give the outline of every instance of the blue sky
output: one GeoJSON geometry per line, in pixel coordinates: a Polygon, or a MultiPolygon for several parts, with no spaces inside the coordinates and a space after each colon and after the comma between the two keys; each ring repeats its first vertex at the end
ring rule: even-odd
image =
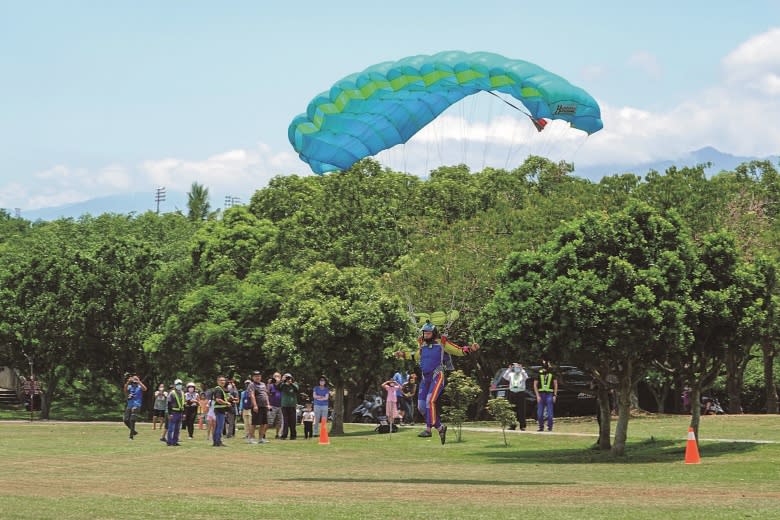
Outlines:
{"type": "MultiPolygon", "coordinates": [[[[498,1],[286,2],[209,2],[185,1],[86,2],[0,1],[0,207],[33,209],[122,192],[152,191],[157,184],[185,192],[193,180],[208,185],[216,196],[229,192],[247,198],[273,175],[310,172],[293,152],[287,140],[287,125],[314,96],[342,77],[378,62],[445,50],[490,51],[539,64],[589,91],[601,104],[605,122],[603,131],[575,144],[577,160],[584,164],[631,163],[672,157],[708,144],[734,154],[765,155],[780,153],[780,0],[761,0],[741,2],[659,1],[642,3],[561,1],[541,7],[539,2],[498,1]]],[[[470,139],[477,123],[466,123],[460,139],[470,139]]],[[[403,161],[420,158],[410,144],[403,161]]]]}

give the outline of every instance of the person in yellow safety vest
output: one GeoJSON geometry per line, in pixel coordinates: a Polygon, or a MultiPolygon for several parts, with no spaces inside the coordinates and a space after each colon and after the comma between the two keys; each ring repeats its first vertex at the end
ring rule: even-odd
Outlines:
{"type": "Polygon", "coordinates": [[[232,399],[229,393],[226,389],[226,377],[222,375],[217,377],[217,385],[212,391],[212,399],[214,402],[214,411],[216,419],[215,429],[213,435],[213,447],[222,447],[226,446],[221,442],[225,423],[225,415],[228,409],[232,404],[232,399]]]}
{"type": "Polygon", "coordinates": [[[167,402],[169,415],[168,426],[166,440],[168,446],[179,446],[179,438],[185,403],[185,397],[183,392],[181,379],[176,379],[174,383],[174,389],[169,393],[167,402]]]}
{"type": "Polygon", "coordinates": [[[544,361],[539,371],[538,379],[534,379],[533,387],[537,402],[537,409],[538,431],[544,431],[545,409],[546,411],[547,431],[552,431],[554,415],[553,411],[554,405],[557,399],[558,387],[558,381],[550,370],[549,365],[544,361]]]}

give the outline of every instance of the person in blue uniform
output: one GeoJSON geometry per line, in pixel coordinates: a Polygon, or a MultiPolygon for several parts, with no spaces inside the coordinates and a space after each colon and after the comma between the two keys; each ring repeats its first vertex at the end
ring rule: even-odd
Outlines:
{"type": "Polygon", "coordinates": [[[411,359],[419,363],[422,374],[422,380],[419,387],[418,398],[418,408],[426,420],[426,429],[419,434],[420,437],[431,437],[434,428],[438,431],[441,443],[445,444],[447,427],[441,423],[439,399],[446,385],[445,371],[454,369],[451,356],[464,356],[479,349],[479,345],[475,342],[469,346],[459,346],[449,341],[446,336],[440,336],[437,327],[428,321],[421,327],[421,334],[418,338],[418,350],[414,352],[395,352],[396,357],[404,359],[411,359]]]}

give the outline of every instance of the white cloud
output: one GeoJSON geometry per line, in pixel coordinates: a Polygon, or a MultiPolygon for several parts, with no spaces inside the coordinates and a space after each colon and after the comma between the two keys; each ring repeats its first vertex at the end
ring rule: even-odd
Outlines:
{"type": "Polygon", "coordinates": [[[775,28],[750,39],[739,46],[725,57],[722,62],[725,81],[728,85],[755,90],[765,95],[772,96],[780,96],[780,28],[775,28]]]}
{"type": "Polygon", "coordinates": [[[255,150],[237,149],[231,150],[200,160],[190,160],[171,158],[144,161],[140,166],[140,173],[156,186],[164,186],[170,189],[184,191],[188,190],[193,182],[197,182],[213,190],[218,190],[251,193],[264,186],[275,175],[288,173],[294,168],[301,170],[298,158],[291,152],[275,152],[267,145],[261,143],[255,150]]]}
{"type": "Polygon", "coordinates": [[[0,207],[21,207],[24,211],[65,205],[122,192],[150,191],[157,186],[164,186],[170,190],[188,191],[194,181],[204,185],[214,192],[223,192],[250,195],[257,189],[266,185],[269,179],[278,174],[286,174],[292,171],[305,172],[299,159],[291,152],[275,152],[268,146],[261,143],[253,150],[239,149],[231,150],[200,160],[169,158],[144,161],[134,169],[121,165],[114,164],[95,170],[58,165],[32,175],[29,183],[18,182],[0,187],[0,207]]]}
{"type": "Polygon", "coordinates": [[[646,51],[638,51],[630,56],[628,60],[628,64],[640,70],[650,78],[656,80],[661,78],[663,74],[663,69],[657,57],[653,54],[646,51]]]}

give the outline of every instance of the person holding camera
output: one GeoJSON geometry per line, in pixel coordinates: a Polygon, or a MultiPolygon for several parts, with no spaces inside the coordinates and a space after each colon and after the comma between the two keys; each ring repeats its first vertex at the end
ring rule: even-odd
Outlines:
{"type": "Polygon", "coordinates": [[[299,387],[290,373],[285,373],[279,386],[281,394],[281,408],[283,419],[283,425],[281,439],[287,439],[289,430],[289,439],[294,441],[297,437],[296,425],[297,419],[296,415],[297,399],[297,395],[299,391],[299,387]]]}
{"type": "Polygon", "coordinates": [[[525,431],[526,427],[526,402],[525,397],[526,383],[528,376],[521,363],[511,363],[502,376],[504,380],[508,381],[509,385],[507,396],[507,400],[514,406],[517,421],[517,425],[512,424],[509,429],[514,431],[518,424],[521,431],[525,431]]]}
{"type": "Polygon", "coordinates": [[[142,405],[143,392],[147,390],[146,386],[142,383],[140,379],[136,374],[132,374],[128,378],[123,386],[124,393],[127,400],[126,409],[124,415],[123,421],[130,431],[129,439],[133,440],[135,435],[138,433],[135,428],[137,417],[142,405]]]}

